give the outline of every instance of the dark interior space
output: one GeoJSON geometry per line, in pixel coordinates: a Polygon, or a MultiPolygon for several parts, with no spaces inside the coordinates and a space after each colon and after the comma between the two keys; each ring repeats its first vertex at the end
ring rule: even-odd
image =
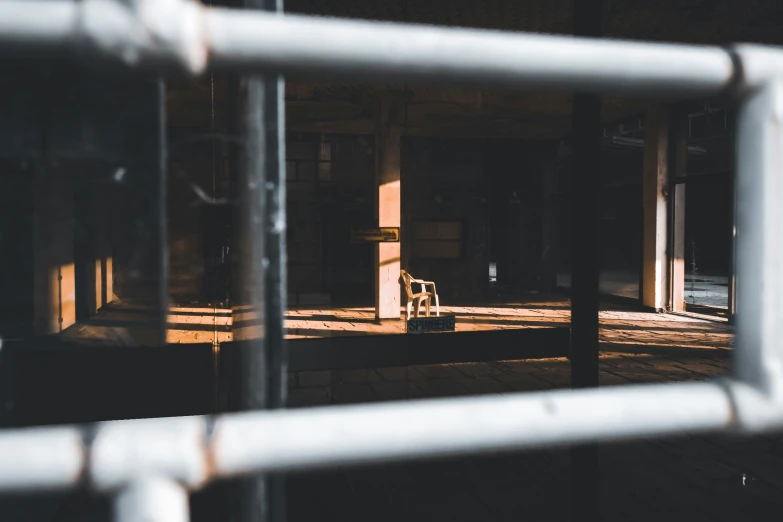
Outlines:
{"type": "Polygon", "coordinates": [[[724,275],[728,273],[731,249],[730,241],[731,215],[724,210],[732,205],[732,179],[728,176],[722,176],[713,181],[689,184],[686,195],[687,201],[686,232],[687,264],[690,272],[696,267],[696,273],[724,275]]]}
{"type": "Polygon", "coordinates": [[[32,328],[34,302],[33,298],[34,272],[29,253],[33,249],[32,234],[34,223],[33,185],[29,176],[9,162],[2,162],[0,166],[0,176],[2,207],[7,210],[3,213],[13,219],[3,219],[0,231],[0,249],[3,261],[2,278],[0,297],[2,304],[2,311],[0,315],[0,337],[9,338],[30,335],[32,328]]]}
{"type": "MultiPolygon", "coordinates": [[[[31,55],[0,20],[0,53],[10,56],[0,77],[0,460],[0,521],[63,522],[114,520],[114,503],[130,482],[107,487],[91,474],[102,422],[204,415],[203,449],[209,481],[188,488],[191,521],[298,522],[312,519],[606,521],[643,520],[765,521],[782,507],[783,463],[779,425],[755,432],[773,416],[765,365],[779,365],[767,344],[735,338],[735,332],[774,332],[770,313],[736,315],[738,146],[777,162],[768,134],[740,144],[739,111],[757,92],[741,55],[726,49],[734,41],[780,46],[783,9],[772,1],[740,4],[724,0],[505,0],[285,1],[285,16],[227,27],[213,14],[227,8],[275,8],[274,2],[200,1],[199,45],[209,65],[194,75],[184,65],[198,58],[186,31],[165,38],[139,19],[135,36],[102,40],[115,26],[76,16],[56,49],[31,55]],[[496,31],[470,35],[499,43],[511,33],[567,36],[563,39],[519,41],[478,58],[461,46],[460,63],[425,68],[409,78],[402,68],[355,75],[347,57],[326,74],[315,59],[283,78],[267,74],[307,53],[282,52],[293,31],[269,31],[291,15],[315,16],[326,27],[338,18],[496,31]],[[77,424],[82,467],[65,490],[21,495],[4,491],[3,450],[24,429],[77,424]],[[312,441],[289,471],[238,475],[221,470],[214,454],[222,420],[241,413],[294,421],[298,431],[285,432],[292,446],[312,441]],[[380,408],[428,408],[442,400],[466,400],[441,422],[461,421],[464,432],[497,433],[492,450],[438,430],[436,414],[375,434],[395,451],[368,464],[365,453],[375,440],[340,450],[339,443],[385,422],[380,408]],[[677,54],[639,46],[628,63],[597,63],[590,57],[532,89],[518,70],[559,68],[575,37],[599,37],[608,49],[635,41],[692,44],[677,54]],[[470,400],[481,395],[501,403],[524,396],[540,401],[531,407],[478,411],[470,400]],[[323,418],[353,407],[367,407],[367,420],[322,429],[323,418]],[[528,44],[536,51],[502,82],[494,68],[528,44]],[[271,35],[280,41],[228,57],[227,42],[271,35]],[[572,77],[588,78],[605,65],[612,83],[598,77],[574,92],[561,87],[572,77]],[[471,84],[445,81],[470,64],[485,75],[471,84]],[[322,464],[310,465],[323,440],[336,440],[322,464]],[[544,442],[499,451],[531,433],[544,442]],[[430,456],[453,436],[457,450],[430,456]],[[648,91],[633,87],[636,78],[655,79],[648,91]],[[425,448],[410,460],[407,438],[425,448]],[[762,369],[738,366],[758,356],[762,369]],[[708,85],[726,69],[720,88],[708,85]],[[91,21],[107,32],[87,33],[91,21]]],[[[342,49],[369,69],[387,61],[444,60],[452,48],[424,38],[396,41],[379,53],[383,27],[371,26],[362,46],[342,49]],[[421,57],[402,53],[413,40],[421,43],[421,57]]],[[[248,431],[242,442],[279,441],[267,425],[262,433],[248,431]]],[[[767,256],[744,262],[772,279],[767,256]]],[[[778,124],[781,112],[772,104],[759,120],[778,124]]],[[[194,29],[172,6],[171,27],[194,29]]],[[[262,465],[290,457],[273,445],[262,465]]],[[[307,48],[335,49],[340,37],[307,48]]]]}

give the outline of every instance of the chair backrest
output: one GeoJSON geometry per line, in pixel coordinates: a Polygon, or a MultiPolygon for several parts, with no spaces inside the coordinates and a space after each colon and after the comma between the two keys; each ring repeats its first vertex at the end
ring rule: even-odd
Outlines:
{"type": "Polygon", "coordinates": [[[401,270],[401,277],[403,281],[408,298],[411,299],[413,298],[413,292],[411,286],[412,279],[413,279],[411,275],[404,270],[401,270]]]}

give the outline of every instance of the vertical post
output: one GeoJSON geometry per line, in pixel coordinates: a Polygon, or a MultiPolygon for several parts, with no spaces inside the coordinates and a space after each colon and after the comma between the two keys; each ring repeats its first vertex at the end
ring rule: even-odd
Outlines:
{"type": "Polygon", "coordinates": [[[124,106],[127,131],[124,158],[128,163],[116,171],[115,204],[121,205],[115,214],[121,222],[121,232],[113,235],[113,245],[122,247],[125,253],[121,269],[125,276],[118,293],[122,298],[125,293],[145,305],[144,327],[131,330],[135,343],[147,345],[161,345],[166,344],[168,312],[168,255],[166,205],[167,171],[166,166],[166,95],[164,81],[159,78],[144,78],[140,80],[124,76],[120,81],[110,83],[107,88],[121,89],[128,97],[129,103],[124,106]]]}
{"type": "MultiPolygon", "coordinates": [[[[267,363],[269,375],[268,408],[274,409],[286,407],[288,386],[288,358],[284,343],[285,328],[284,319],[287,306],[287,267],[286,244],[287,238],[285,148],[285,88],[283,76],[266,78],[266,111],[267,163],[266,188],[267,192],[266,223],[267,231],[265,249],[268,262],[265,281],[266,301],[266,323],[267,363]]],[[[279,474],[268,476],[269,512],[268,521],[273,522],[285,522],[286,516],[285,475],[279,474]]],[[[278,0],[276,10],[282,13],[282,0],[278,0]]]]}
{"type": "Polygon", "coordinates": [[[548,293],[554,290],[556,286],[558,265],[557,260],[557,237],[558,233],[557,220],[558,215],[555,197],[556,187],[556,148],[546,149],[547,154],[542,163],[542,203],[543,207],[541,241],[542,246],[541,257],[541,268],[543,289],[548,293]]]}
{"type": "MultiPolygon", "coordinates": [[[[240,201],[238,227],[241,231],[235,245],[240,253],[237,289],[240,293],[237,300],[244,305],[244,317],[252,322],[253,327],[244,327],[241,332],[235,331],[235,339],[241,341],[238,365],[238,406],[240,410],[266,409],[269,405],[269,385],[265,336],[265,295],[264,245],[266,238],[266,172],[265,99],[267,83],[263,77],[248,77],[242,79],[240,89],[242,99],[244,142],[238,190],[240,201]]],[[[241,522],[266,522],[268,518],[268,503],[266,483],[263,477],[253,476],[239,481],[240,495],[238,504],[241,522]]]]}
{"type": "Polygon", "coordinates": [[[737,262],[737,306],[740,311],[736,319],[737,338],[742,340],[742,349],[734,351],[736,376],[741,380],[758,388],[763,394],[779,396],[780,371],[780,340],[783,335],[783,323],[780,318],[783,301],[783,280],[780,269],[783,264],[783,238],[779,227],[783,220],[783,176],[783,158],[780,153],[783,148],[783,82],[776,80],[753,90],[749,97],[743,100],[738,119],[737,132],[736,184],[737,262]]]}
{"type": "Polygon", "coordinates": [[[265,105],[267,151],[266,202],[266,260],[268,260],[265,281],[266,303],[266,339],[269,364],[269,408],[285,408],[287,396],[287,353],[284,349],[284,316],[287,304],[286,207],[284,81],[282,77],[267,79],[265,105]]]}
{"type": "Polygon", "coordinates": [[[73,206],[73,191],[71,173],[53,169],[48,158],[38,162],[36,166],[34,192],[34,330],[37,335],[55,334],[72,325],[76,319],[75,293],[76,277],[75,272],[73,206]]]}
{"type": "MultiPolygon", "coordinates": [[[[573,124],[572,211],[572,295],[571,312],[572,344],[571,348],[572,386],[578,388],[598,386],[598,329],[599,291],[597,213],[600,179],[601,98],[597,95],[573,94],[573,124]]],[[[597,445],[574,446],[571,451],[571,521],[598,520],[600,516],[599,449],[597,445]]],[[[601,36],[602,14],[602,0],[573,0],[575,35],[580,36],[597,37],[601,36]]]]}
{"type": "Polygon", "coordinates": [[[642,185],[644,218],[643,269],[642,306],[658,311],[664,311],[668,306],[669,301],[668,222],[669,160],[669,110],[662,107],[653,107],[647,111],[645,119],[645,135],[642,185]]]}
{"type": "MultiPolygon", "coordinates": [[[[400,152],[401,129],[398,124],[401,107],[398,99],[387,93],[380,97],[376,118],[375,150],[376,154],[376,216],[379,227],[401,227],[401,182],[400,173],[401,169],[400,152]]],[[[376,319],[400,319],[401,289],[399,282],[401,254],[400,243],[378,243],[375,248],[375,307],[376,319]]]]}
{"type": "Polygon", "coordinates": [[[685,221],[686,199],[686,183],[679,183],[672,186],[673,195],[672,208],[672,253],[670,273],[671,287],[670,291],[671,299],[670,308],[672,312],[682,312],[686,311],[685,288],[685,268],[686,264],[685,257],[685,221]]]}
{"type": "Polygon", "coordinates": [[[735,166],[731,174],[730,195],[730,212],[729,243],[728,283],[727,310],[727,316],[729,324],[734,324],[736,319],[736,303],[737,299],[736,284],[736,276],[737,256],[736,252],[737,240],[737,226],[736,222],[737,216],[737,209],[736,205],[737,199],[737,170],[735,166]]]}
{"type": "Polygon", "coordinates": [[[118,522],[189,522],[189,503],[188,492],[184,487],[173,480],[156,477],[150,477],[135,481],[127,485],[116,494],[113,507],[114,514],[113,521],[118,522]]]}
{"type": "MultiPolygon", "coordinates": [[[[285,219],[284,84],[281,76],[248,76],[240,81],[240,107],[245,137],[238,191],[240,202],[240,234],[235,248],[242,249],[238,284],[247,293],[239,296],[241,302],[249,307],[249,315],[257,327],[244,331],[237,339],[243,341],[240,357],[240,410],[253,410],[285,407],[287,366],[283,345],[284,326],[283,319],[286,304],[285,219]]],[[[285,517],[285,499],[284,484],[281,476],[256,476],[240,480],[239,512],[241,522],[283,521],[285,517]]],[[[282,0],[243,0],[247,8],[279,12],[283,10],[282,0]]]]}
{"type": "Polygon", "coordinates": [[[166,111],[166,92],[165,83],[161,78],[155,81],[156,103],[158,109],[154,136],[156,141],[155,151],[157,155],[155,163],[155,196],[153,204],[151,220],[154,230],[155,251],[157,255],[156,271],[157,279],[157,295],[158,309],[157,320],[158,342],[162,345],[167,343],[168,307],[168,277],[169,267],[166,202],[167,198],[167,156],[166,111]]]}
{"type": "Polygon", "coordinates": [[[670,270],[670,309],[674,312],[685,312],[685,233],[686,189],[685,180],[687,176],[687,119],[682,111],[678,109],[673,111],[671,121],[671,172],[669,177],[670,181],[671,204],[670,245],[671,257],[670,270]]]}

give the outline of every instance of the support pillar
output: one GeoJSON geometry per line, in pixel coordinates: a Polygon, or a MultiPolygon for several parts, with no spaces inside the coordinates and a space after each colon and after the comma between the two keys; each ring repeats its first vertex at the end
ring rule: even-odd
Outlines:
{"type": "Polygon", "coordinates": [[[34,331],[36,335],[56,334],[75,323],[76,319],[76,283],[75,279],[73,190],[71,178],[67,173],[58,170],[44,160],[38,166],[35,175],[34,206],[34,331]]]}
{"type": "Polygon", "coordinates": [[[669,172],[669,112],[666,108],[656,107],[648,110],[645,117],[645,136],[643,166],[643,236],[642,301],[644,307],[660,311],[667,309],[669,301],[668,222],[669,172]]]}
{"type": "Polygon", "coordinates": [[[670,241],[671,245],[670,288],[670,309],[674,312],[684,312],[686,308],[685,295],[685,269],[686,265],[685,230],[686,197],[688,120],[686,114],[678,110],[673,112],[671,126],[671,166],[672,170],[671,181],[671,214],[670,241]]]}
{"type": "Polygon", "coordinates": [[[78,164],[74,168],[80,173],[74,178],[75,249],[76,279],[76,315],[78,320],[90,318],[113,299],[111,240],[109,228],[111,205],[105,183],[98,183],[90,178],[99,175],[94,166],[78,164]]]}
{"type": "Polygon", "coordinates": [[[557,209],[555,196],[556,188],[556,149],[552,149],[542,163],[542,218],[541,253],[541,267],[542,289],[546,292],[550,292],[555,289],[557,282],[557,244],[558,236],[557,209]]]}
{"type": "MultiPolygon", "coordinates": [[[[574,94],[572,110],[573,123],[572,200],[572,260],[571,343],[572,387],[577,388],[597,387],[599,383],[599,334],[598,203],[600,176],[601,96],[586,94],[574,94]]],[[[598,444],[573,446],[571,450],[571,521],[600,521],[600,456],[598,444]]],[[[602,0],[573,0],[574,31],[577,36],[600,37],[602,30],[602,0]]]]}
{"type": "Polygon", "coordinates": [[[95,192],[95,207],[97,216],[95,246],[95,257],[97,282],[96,287],[96,300],[98,309],[112,302],[114,298],[113,279],[114,275],[113,264],[113,254],[111,244],[111,234],[112,210],[109,203],[109,193],[101,187],[95,192]]]}
{"type": "Polygon", "coordinates": [[[671,312],[683,312],[686,310],[685,291],[685,269],[686,265],[685,260],[685,221],[686,183],[681,183],[672,186],[673,198],[672,209],[673,213],[672,226],[672,240],[673,246],[672,250],[671,271],[671,312]]]}
{"type": "Polygon", "coordinates": [[[729,232],[730,236],[730,251],[728,277],[727,315],[729,324],[735,324],[736,318],[736,256],[737,258],[736,247],[737,232],[736,221],[737,216],[736,199],[736,195],[737,191],[736,187],[737,181],[736,170],[732,172],[731,197],[731,213],[730,228],[729,232]]]}
{"type": "MultiPolygon", "coordinates": [[[[246,411],[284,408],[287,398],[287,358],[283,344],[287,289],[286,262],[285,123],[284,100],[285,87],[283,77],[272,75],[251,75],[239,79],[238,109],[242,112],[238,122],[244,133],[244,147],[239,151],[241,160],[236,187],[239,193],[240,226],[234,247],[241,249],[237,285],[244,292],[237,296],[241,305],[247,305],[255,327],[245,333],[246,337],[240,352],[238,374],[240,383],[239,408],[246,411]]],[[[240,522],[282,522],[286,520],[285,476],[278,474],[255,475],[239,480],[238,516],[229,517],[240,522]]],[[[283,14],[283,0],[243,0],[244,7],[283,14]]]]}
{"type": "MultiPolygon", "coordinates": [[[[382,95],[377,106],[375,143],[376,165],[376,204],[375,208],[378,227],[401,227],[401,141],[402,129],[398,124],[402,107],[402,101],[390,95],[382,95]]],[[[375,248],[375,319],[400,319],[401,289],[399,281],[400,275],[401,243],[378,243],[375,248]]]]}

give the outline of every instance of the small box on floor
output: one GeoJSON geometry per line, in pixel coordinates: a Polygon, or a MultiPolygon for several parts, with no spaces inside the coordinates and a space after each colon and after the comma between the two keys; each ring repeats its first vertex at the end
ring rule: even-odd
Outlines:
{"type": "Polygon", "coordinates": [[[456,317],[455,315],[442,315],[444,316],[413,318],[407,320],[407,333],[421,333],[447,331],[455,331],[456,317]]]}

